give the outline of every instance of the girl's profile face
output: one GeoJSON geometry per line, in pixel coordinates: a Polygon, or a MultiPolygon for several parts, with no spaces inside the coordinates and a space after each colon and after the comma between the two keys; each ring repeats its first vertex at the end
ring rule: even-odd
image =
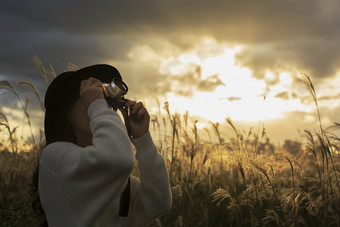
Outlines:
{"type": "Polygon", "coordinates": [[[90,119],[87,112],[87,109],[84,103],[82,102],[80,98],[78,98],[73,105],[70,110],[68,115],[69,121],[76,135],[78,144],[80,140],[89,139],[91,138],[89,142],[90,144],[92,141],[92,134],[90,128],[89,123],[90,125],[90,119]]]}

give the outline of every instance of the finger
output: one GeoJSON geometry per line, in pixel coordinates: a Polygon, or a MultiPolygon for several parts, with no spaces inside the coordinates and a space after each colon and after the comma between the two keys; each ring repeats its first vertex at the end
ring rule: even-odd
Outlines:
{"type": "Polygon", "coordinates": [[[101,87],[103,83],[101,81],[94,78],[90,79],[88,82],[88,86],[95,87],[101,87]]]}
{"type": "Polygon", "coordinates": [[[133,101],[129,99],[126,99],[126,104],[125,105],[126,107],[130,107],[136,104],[136,101],[133,101]]]}
{"type": "Polygon", "coordinates": [[[149,117],[148,110],[147,112],[146,108],[141,108],[135,113],[137,114],[135,114],[138,120],[144,119],[149,117]]]}
{"type": "Polygon", "coordinates": [[[87,82],[87,80],[81,80],[80,85],[81,88],[85,87],[87,82]]]}
{"type": "Polygon", "coordinates": [[[98,81],[94,83],[90,86],[97,87],[98,87],[102,89],[103,87],[103,85],[101,81],[98,81]]]}
{"type": "Polygon", "coordinates": [[[100,80],[92,77],[90,77],[87,79],[90,84],[91,84],[98,82],[102,82],[100,80]]]}
{"type": "Polygon", "coordinates": [[[85,92],[87,84],[87,81],[86,80],[82,80],[80,83],[79,94],[81,94],[85,92]]]}
{"type": "Polygon", "coordinates": [[[139,108],[136,112],[135,114],[131,114],[131,118],[135,121],[148,120],[150,120],[150,116],[146,108],[142,107],[143,108],[139,108]]]}
{"type": "Polygon", "coordinates": [[[101,87],[105,97],[108,97],[109,95],[106,89],[102,83],[101,86],[101,87]]]}
{"type": "Polygon", "coordinates": [[[142,102],[139,102],[137,103],[131,107],[133,108],[131,110],[130,108],[131,114],[135,114],[138,110],[144,107],[142,102]]]}
{"type": "Polygon", "coordinates": [[[90,79],[88,79],[81,81],[81,85],[85,88],[85,87],[89,88],[87,87],[92,87],[93,85],[97,83],[98,82],[94,80],[89,78],[90,79]]]}
{"type": "Polygon", "coordinates": [[[82,83],[83,88],[98,88],[99,91],[99,89],[104,93],[103,83],[99,80],[95,78],[91,77],[86,80],[84,80],[83,85],[82,83]]]}
{"type": "Polygon", "coordinates": [[[86,88],[92,85],[94,83],[93,79],[95,78],[90,79],[92,78],[87,78],[89,79],[82,80],[80,84],[81,88],[85,89],[86,88]]]}

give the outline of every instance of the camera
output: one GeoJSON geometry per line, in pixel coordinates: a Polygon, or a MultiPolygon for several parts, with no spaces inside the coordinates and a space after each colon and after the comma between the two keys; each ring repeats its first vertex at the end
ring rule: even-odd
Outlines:
{"type": "Polygon", "coordinates": [[[111,83],[104,83],[103,85],[105,96],[105,98],[109,106],[114,108],[116,110],[125,106],[126,101],[124,97],[124,95],[126,95],[128,91],[128,86],[120,79],[116,78],[114,79],[113,79],[111,83]]]}

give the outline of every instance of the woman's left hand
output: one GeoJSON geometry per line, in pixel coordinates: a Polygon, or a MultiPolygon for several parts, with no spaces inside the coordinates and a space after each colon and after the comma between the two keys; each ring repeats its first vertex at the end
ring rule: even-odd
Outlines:
{"type": "Polygon", "coordinates": [[[132,138],[135,139],[144,135],[149,132],[150,115],[149,114],[146,108],[144,107],[142,102],[138,102],[127,99],[126,98],[127,101],[124,107],[120,109],[121,112],[123,116],[129,133],[132,138]]]}

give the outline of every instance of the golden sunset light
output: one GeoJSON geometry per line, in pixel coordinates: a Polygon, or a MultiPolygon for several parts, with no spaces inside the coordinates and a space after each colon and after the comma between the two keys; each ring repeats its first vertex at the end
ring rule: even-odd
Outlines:
{"type": "MultiPolygon", "coordinates": [[[[260,121],[265,124],[273,139],[280,140],[298,136],[298,130],[289,131],[284,129],[295,113],[306,113],[300,122],[301,126],[300,130],[316,125],[316,109],[305,85],[299,80],[303,72],[296,69],[277,72],[268,69],[262,77],[256,77],[251,69],[237,63],[237,57],[245,48],[241,45],[235,46],[219,43],[214,38],[203,38],[193,48],[183,52],[170,47],[157,49],[150,46],[138,47],[128,55],[131,61],[148,64],[164,78],[166,82],[157,79],[153,83],[150,77],[151,85],[163,87],[168,90],[165,95],[156,96],[161,103],[168,102],[173,113],[185,114],[186,110],[194,119],[199,121],[200,128],[209,127],[209,122],[219,122],[223,124],[228,117],[244,126],[244,130],[257,126],[260,121]]],[[[336,84],[338,77],[332,79],[321,81],[316,85],[317,91],[322,96],[331,96],[333,91],[324,88],[331,84],[336,84]]],[[[156,113],[158,108],[154,98],[143,98],[156,113]]],[[[319,102],[320,107],[336,108],[339,106],[331,100],[333,107],[326,103],[326,99],[321,98],[319,102]]],[[[324,121],[331,124],[326,115],[324,121]]],[[[332,90],[338,90],[333,86],[332,90]]]]}
{"type": "MultiPolygon", "coordinates": [[[[210,37],[205,37],[190,49],[183,51],[175,48],[167,43],[163,43],[157,48],[151,45],[136,46],[128,54],[128,62],[135,62],[137,69],[132,68],[122,70],[127,70],[127,80],[132,89],[128,97],[136,99],[138,94],[138,90],[142,89],[143,79],[138,79],[138,84],[132,79],[138,71],[139,64],[147,65],[149,69],[159,74],[165,80],[156,79],[153,83],[151,74],[144,82],[151,83],[146,86],[153,92],[158,89],[160,94],[156,97],[161,103],[168,102],[172,113],[186,114],[187,110],[194,120],[198,120],[200,128],[209,127],[209,122],[219,122],[223,124],[228,117],[244,126],[244,130],[257,126],[259,122],[268,123],[267,130],[271,132],[272,138],[279,141],[288,138],[298,136],[296,129],[288,133],[276,124],[282,124],[283,128],[286,123],[292,121],[288,116],[293,117],[295,113],[306,113],[300,122],[301,126],[300,130],[304,130],[304,127],[315,127],[316,113],[312,98],[308,96],[308,90],[299,79],[303,71],[296,70],[277,72],[268,69],[262,77],[256,77],[251,69],[237,63],[237,57],[245,48],[241,45],[234,46],[221,43],[210,37]],[[275,122],[275,128],[269,127],[275,122]],[[278,133],[282,130],[287,134],[278,133]]],[[[339,108],[340,101],[334,100],[339,92],[337,85],[340,80],[339,72],[335,77],[324,80],[318,80],[316,86],[319,97],[319,106],[334,109],[339,108]]],[[[13,126],[19,126],[23,123],[15,119],[20,119],[20,110],[12,111],[7,107],[3,107],[2,112],[9,114],[13,126]]],[[[155,101],[155,97],[148,97],[146,91],[139,97],[147,103],[155,115],[159,111],[155,101]]],[[[332,124],[331,118],[327,116],[327,111],[323,117],[324,123],[332,124]]],[[[35,131],[36,137],[39,131],[36,127],[35,131]]],[[[128,63],[122,63],[123,66],[128,63]]]]}
{"type": "MultiPolygon", "coordinates": [[[[130,89],[128,97],[147,102],[152,110],[158,111],[155,97],[160,103],[169,102],[171,111],[183,114],[187,111],[194,119],[199,121],[201,127],[208,126],[207,122],[225,122],[226,116],[239,123],[247,129],[263,121],[274,140],[282,140],[299,136],[297,131],[315,127],[315,107],[306,87],[298,80],[304,72],[311,77],[317,92],[322,121],[331,124],[340,120],[336,112],[340,109],[338,100],[339,68],[337,50],[337,44],[331,45],[333,38],[331,30],[321,30],[337,20],[333,17],[334,5],[319,1],[306,5],[281,2],[281,10],[272,3],[255,4],[250,2],[249,8],[243,8],[237,3],[229,5],[228,1],[209,4],[202,2],[193,7],[197,10],[185,11],[185,7],[178,10],[176,19],[168,8],[151,7],[157,12],[163,12],[162,20],[154,20],[134,14],[130,16],[119,13],[114,14],[118,17],[111,20],[108,26],[75,27],[81,22],[74,22],[74,31],[57,29],[43,35],[40,48],[30,52],[25,61],[30,60],[36,54],[47,64],[51,64],[57,74],[64,71],[69,63],[81,67],[87,64],[99,62],[115,65],[119,69],[130,89]],[[45,52],[42,46],[53,46],[54,53],[59,53],[63,45],[70,46],[70,52],[65,58],[45,52]],[[304,112],[305,116],[297,122],[295,130],[291,131],[287,124],[301,117],[304,112]],[[305,18],[299,11],[308,9],[312,12],[305,18]],[[72,50],[70,42],[76,42],[81,50],[72,50]],[[195,16],[198,20],[203,19],[199,27],[196,23],[195,16]],[[297,11],[290,11],[289,4],[297,11]],[[68,40],[61,45],[59,40],[68,40]],[[315,21],[315,27],[308,26],[315,21]],[[95,56],[91,60],[87,56],[95,56]],[[204,17],[197,17],[196,13],[204,17]],[[126,21],[120,24],[119,20],[126,21]],[[269,127],[274,124],[274,128],[269,127]]],[[[42,98],[47,87],[39,73],[37,67],[29,63],[26,68],[14,73],[18,77],[10,77],[11,70],[8,63],[0,75],[2,79],[13,78],[9,81],[33,79],[42,98]]],[[[37,108],[37,100],[33,98],[29,108],[37,108]]],[[[38,128],[43,126],[38,117],[34,122],[38,128]]],[[[36,33],[28,33],[28,39],[33,40],[36,33]]],[[[51,26],[60,26],[52,18],[51,26]]]]}
{"type": "Polygon", "coordinates": [[[340,0],[241,0],[101,1],[75,0],[44,1],[40,0],[24,1],[0,0],[0,226],[143,226],[185,227],[190,226],[315,226],[326,227],[340,225],[340,0]],[[58,199],[47,193],[46,188],[59,195],[58,199]]]}

